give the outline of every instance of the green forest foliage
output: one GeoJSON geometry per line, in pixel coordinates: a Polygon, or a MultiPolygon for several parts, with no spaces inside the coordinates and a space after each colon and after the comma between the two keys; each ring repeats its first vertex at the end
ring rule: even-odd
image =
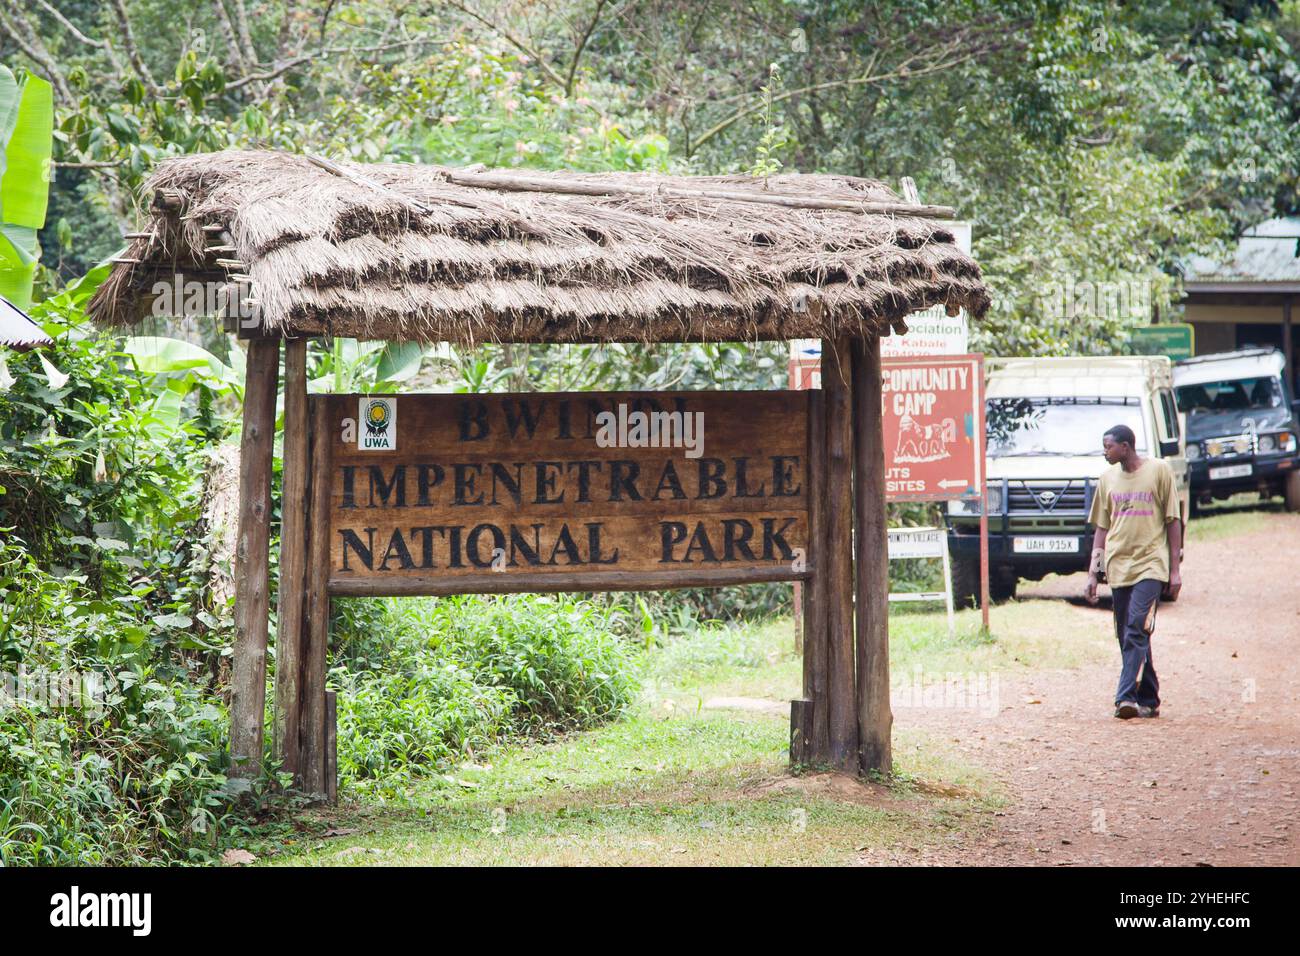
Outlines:
{"type": "MultiPolygon", "coordinates": [[[[1182,256],[1221,249],[1243,225],[1298,206],[1300,4],[1179,0],[1128,5],[1090,0],[558,0],[407,4],[392,0],[290,3],[274,0],[179,5],[165,0],[38,0],[0,10],[0,63],[49,80],[55,105],[54,173],[32,316],[57,339],[54,348],[22,354],[0,350],[0,672],[96,674],[95,708],[45,698],[0,707],[0,863],[204,862],[245,836],[250,806],[273,813],[285,800],[273,766],[238,806],[226,778],[230,610],[203,505],[214,491],[208,464],[237,430],[244,353],[213,324],[191,345],[165,324],[134,340],[89,329],[82,309],[134,217],[143,177],[164,156],[240,146],[305,151],[358,160],[765,176],[814,171],[917,181],[923,201],[953,204],[967,220],[996,305],[973,343],[991,353],[1109,352],[1124,327],[1172,309],[1182,256]]],[[[641,651],[707,621],[765,616],[788,606],[788,586],[660,595],[337,602],[331,683],[338,688],[343,795],[391,798],[512,736],[559,733],[619,716],[636,697],[641,651]]],[[[778,387],[785,383],[784,344],[428,349],[337,341],[310,351],[312,390],[778,387]]],[[[915,507],[894,516],[909,523],[933,518],[915,507]]]]}
{"type": "Polygon", "coordinates": [[[1195,0],[1118,4],[1096,0],[748,0],[547,0],[522,6],[501,0],[411,6],[391,0],[298,4],[259,0],[179,6],[154,0],[78,0],[11,10],[0,23],[0,58],[49,76],[55,87],[58,173],[44,242],[47,262],[70,279],[112,250],[143,175],[164,155],[245,146],[305,150],[360,160],[682,172],[819,171],[918,181],[923,200],[952,204],[975,225],[975,251],[995,292],[995,313],[976,338],[991,353],[1106,351],[1118,329],[1170,308],[1176,262],[1190,251],[1212,251],[1246,223],[1297,207],[1300,97],[1296,58],[1300,4],[1195,0]],[[1069,307],[1054,309],[1044,285],[1073,289],[1090,284],[1126,291],[1122,309],[1105,308],[1105,296],[1071,295],[1069,307]]]}

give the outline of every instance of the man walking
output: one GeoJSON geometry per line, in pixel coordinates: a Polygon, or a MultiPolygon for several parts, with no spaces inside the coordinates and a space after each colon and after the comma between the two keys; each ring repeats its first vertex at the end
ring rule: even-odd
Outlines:
{"type": "Polygon", "coordinates": [[[1173,601],[1181,589],[1182,518],[1172,469],[1162,459],[1143,459],[1136,453],[1134,432],[1126,425],[1116,425],[1103,435],[1103,452],[1111,467],[1102,473],[1088,519],[1096,530],[1085,595],[1090,604],[1097,604],[1098,575],[1104,573],[1112,592],[1115,627],[1122,654],[1121,672],[1115,699],[1115,717],[1123,719],[1159,716],[1158,682],[1152,661],[1151,642],[1158,603],[1162,593],[1173,601]]]}

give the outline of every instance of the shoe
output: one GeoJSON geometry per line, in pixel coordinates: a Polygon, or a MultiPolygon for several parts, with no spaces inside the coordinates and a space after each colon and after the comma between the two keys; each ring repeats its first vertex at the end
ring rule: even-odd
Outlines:
{"type": "Polygon", "coordinates": [[[1126,720],[1138,716],[1140,712],[1138,705],[1132,701],[1121,701],[1116,704],[1114,716],[1117,718],[1126,720]]]}
{"type": "Polygon", "coordinates": [[[1146,705],[1139,705],[1137,716],[1141,718],[1157,718],[1159,715],[1159,708],[1146,705]]]}

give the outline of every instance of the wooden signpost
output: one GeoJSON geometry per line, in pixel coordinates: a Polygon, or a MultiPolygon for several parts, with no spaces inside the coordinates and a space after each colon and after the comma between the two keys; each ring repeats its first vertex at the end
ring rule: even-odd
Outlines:
{"type": "Polygon", "coordinates": [[[131,327],[162,300],[159,277],[222,291],[230,329],[249,341],[242,440],[231,701],[231,779],[247,782],[262,773],[271,601],[276,611],[273,755],[301,791],[331,799],[335,784],[335,701],[326,681],[331,599],[346,596],[688,588],[770,581],[802,581],[804,695],[791,703],[791,762],[861,773],[891,771],[887,617],[886,468],[882,430],[882,339],[907,333],[906,315],[930,307],[979,320],[991,304],[978,270],[948,224],[955,210],[903,201],[877,181],[838,176],[707,179],[661,175],[486,172],[425,165],[363,165],[268,151],[232,151],[170,158],[152,179],[148,217],[87,307],[98,322],[131,327]],[[408,343],[606,343],[803,341],[823,358],[820,375],[801,362],[794,391],[449,395],[308,395],[307,341],[340,337],[408,343]],[[278,563],[270,561],[277,392],[282,381],[284,422],[278,563]]]}
{"type": "Polygon", "coordinates": [[[306,395],[300,345],[291,343],[286,360],[286,433],[273,750],[304,791],[332,799],[334,784],[334,710],[326,680],[330,601],[334,597],[690,588],[777,581],[802,582],[804,693],[791,707],[791,762],[860,771],[890,769],[885,527],[879,362],[875,344],[847,339],[826,343],[822,390],[492,394],[306,395]]]}

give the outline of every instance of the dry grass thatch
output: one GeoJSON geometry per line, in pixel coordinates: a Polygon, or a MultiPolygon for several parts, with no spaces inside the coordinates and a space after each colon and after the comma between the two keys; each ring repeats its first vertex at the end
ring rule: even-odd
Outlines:
{"type": "Polygon", "coordinates": [[[825,203],[900,203],[896,194],[877,181],[826,175],[775,176],[768,187],[749,177],[675,177],[641,174],[529,173],[538,182],[524,189],[465,185],[475,174],[436,166],[339,164],[332,171],[307,157],[276,152],[232,151],[175,158],[162,163],[147,184],[159,200],[91,304],[92,316],[111,325],[133,323],[156,281],[176,274],[209,281],[247,275],[263,326],[274,332],[397,340],[522,342],[745,340],[856,335],[901,328],[904,315],[938,304],[982,317],[990,302],[976,263],[956,247],[952,233],[938,221],[836,208],[794,208],[762,202],[697,195],[706,190],[825,203]],[[602,195],[579,194],[596,188],[624,191],[602,195]]]}

